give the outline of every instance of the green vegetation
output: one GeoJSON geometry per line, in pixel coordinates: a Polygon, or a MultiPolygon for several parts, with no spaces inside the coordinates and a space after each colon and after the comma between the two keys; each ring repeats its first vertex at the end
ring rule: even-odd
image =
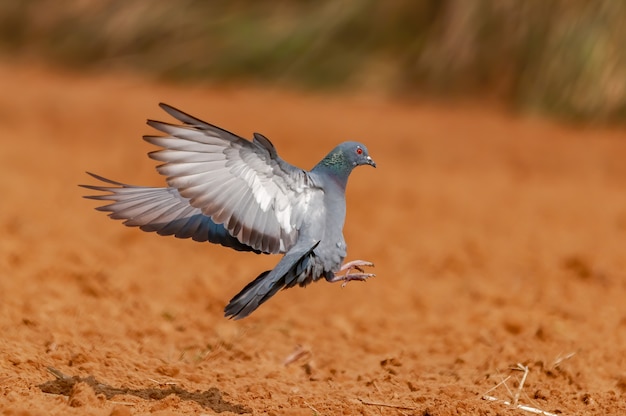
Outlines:
{"type": "Polygon", "coordinates": [[[580,0],[398,0],[386,2],[363,0],[208,1],[194,0],[165,1],[149,0],[19,0],[0,2],[0,52],[5,56],[32,56],[64,65],[82,68],[130,68],[177,80],[248,80],[318,88],[376,88],[411,97],[424,94],[496,97],[521,108],[545,112],[580,120],[624,121],[626,114],[626,2],[611,0],[584,1],[580,0]]]}

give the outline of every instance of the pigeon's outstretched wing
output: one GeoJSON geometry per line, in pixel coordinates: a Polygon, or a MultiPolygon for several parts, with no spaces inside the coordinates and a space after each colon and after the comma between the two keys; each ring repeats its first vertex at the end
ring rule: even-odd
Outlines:
{"type": "Polygon", "coordinates": [[[80,185],[85,188],[106,193],[100,195],[86,196],[86,198],[104,201],[112,201],[111,203],[97,208],[98,211],[110,212],[109,216],[114,219],[124,219],[124,224],[131,227],[135,226],[147,232],[156,232],[161,235],[173,235],[178,238],[191,238],[196,241],[201,242],[207,241],[229,247],[239,251],[249,251],[260,252],[240,242],[227,231],[222,224],[217,224],[209,217],[205,215],[197,208],[192,207],[187,199],[182,197],[175,188],[157,188],[129,185],[107,179],[89,172],[92,177],[105,183],[107,185],[80,185]]]}
{"type": "Polygon", "coordinates": [[[312,199],[320,196],[324,192],[313,183],[308,173],[285,162],[279,158],[274,147],[267,138],[255,133],[253,141],[249,141],[222,129],[202,121],[165,104],[159,104],[166,111],[184,124],[176,125],[150,120],[148,124],[168,136],[144,136],[145,140],[164,149],[149,153],[150,157],[164,163],[156,168],[166,177],[168,185],[176,190],[193,208],[197,208],[217,224],[223,224],[224,228],[241,243],[266,253],[284,253],[295,245],[308,206],[312,199]]]}

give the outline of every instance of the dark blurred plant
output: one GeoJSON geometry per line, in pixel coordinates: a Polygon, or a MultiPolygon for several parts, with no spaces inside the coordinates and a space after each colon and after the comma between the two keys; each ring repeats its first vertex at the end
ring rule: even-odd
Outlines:
{"type": "Polygon", "coordinates": [[[626,3],[612,0],[585,1],[581,0],[399,0],[384,2],[369,0],[318,1],[304,0],[257,1],[239,0],[229,2],[192,0],[167,1],[145,0],[19,0],[0,2],[0,50],[6,56],[27,56],[81,68],[131,68],[178,80],[248,80],[323,88],[343,86],[354,88],[376,87],[401,95],[479,95],[499,98],[519,106],[586,120],[625,120],[626,110],[626,3]]]}

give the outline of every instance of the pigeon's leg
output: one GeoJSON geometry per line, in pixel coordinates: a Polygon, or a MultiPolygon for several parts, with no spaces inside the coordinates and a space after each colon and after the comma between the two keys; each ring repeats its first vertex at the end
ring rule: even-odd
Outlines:
{"type": "Polygon", "coordinates": [[[372,267],[375,265],[371,262],[360,260],[356,260],[344,264],[338,272],[346,272],[343,274],[334,275],[329,279],[326,280],[332,283],[342,281],[342,287],[345,287],[349,281],[356,280],[360,281],[364,281],[369,278],[375,276],[375,274],[369,273],[364,273],[362,267],[372,267]],[[358,271],[358,273],[353,273],[354,270],[358,271]]]}

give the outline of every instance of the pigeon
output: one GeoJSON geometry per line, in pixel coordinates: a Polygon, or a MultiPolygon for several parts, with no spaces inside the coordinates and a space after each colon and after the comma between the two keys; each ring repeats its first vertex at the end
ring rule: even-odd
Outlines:
{"type": "Polygon", "coordinates": [[[259,133],[254,133],[252,142],[165,104],[159,106],[181,124],[173,124],[148,119],[147,124],[165,135],[145,135],[144,140],[161,148],[148,154],[150,158],[161,163],[156,170],[166,178],[167,187],[151,187],[128,185],[88,172],[101,185],[79,185],[85,188],[103,193],[84,197],[109,203],[95,209],[109,213],[110,218],[124,220],[124,225],[159,234],[210,242],[240,251],[284,255],[272,270],[265,271],[247,285],[229,302],[224,311],[227,318],[240,319],[248,316],[281,289],[307,285],[322,278],[329,282],[363,281],[376,275],[363,271],[374,264],[360,259],[343,264],[347,253],[343,232],[346,210],[345,190],[352,169],[362,165],[377,167],[364,144],[350,141],[339,144],[309,171],[294,166],[281,159],[271,141],[259,133]]]}

